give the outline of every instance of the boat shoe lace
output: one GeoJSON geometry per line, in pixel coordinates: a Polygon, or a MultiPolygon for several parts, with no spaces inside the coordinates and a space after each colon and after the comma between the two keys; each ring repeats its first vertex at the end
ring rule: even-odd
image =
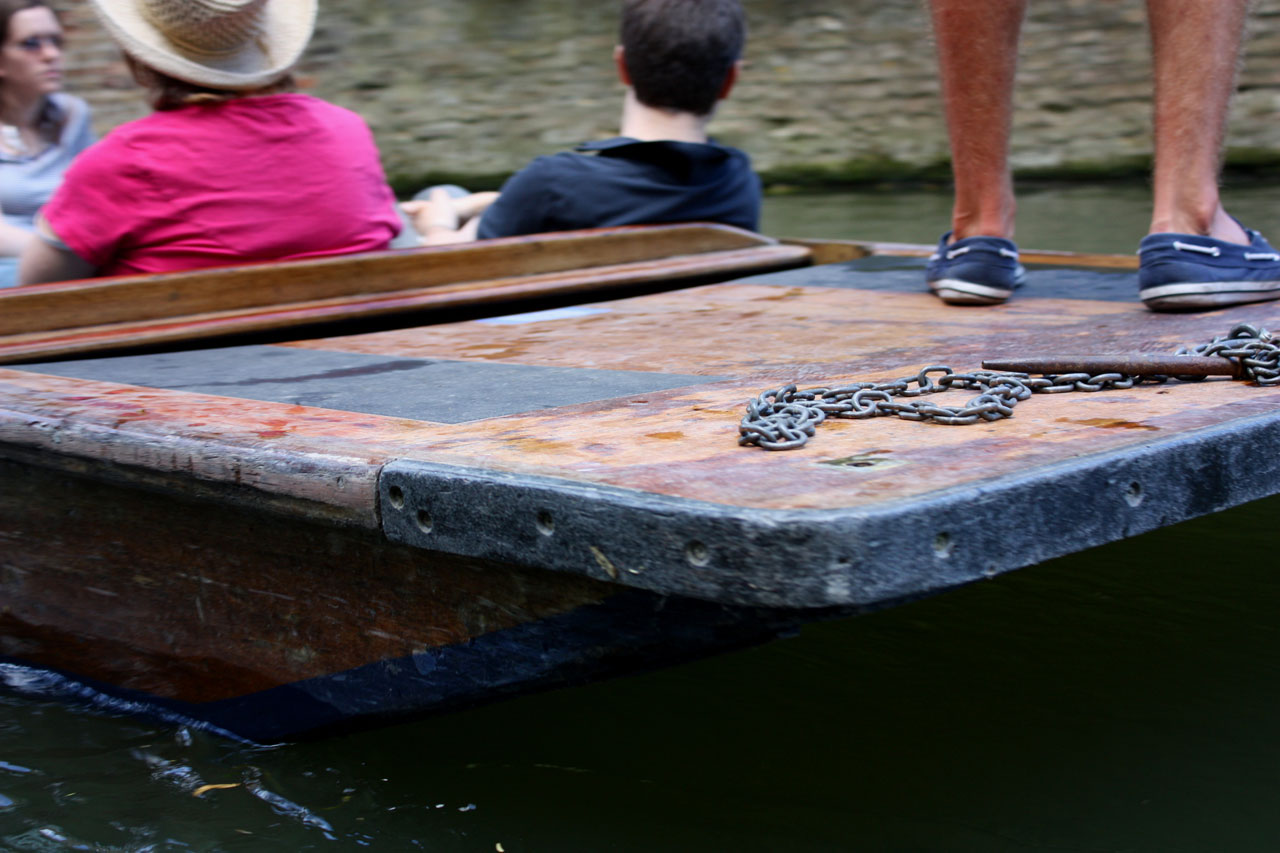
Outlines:
{"type": "Polygon", "coordinates": [[[1246,228],[1245,232],[1250,241],[1248,246],[1204,236],[1169,233],[1150,234],[1139,245],[1139,296],[1149,309],[1159,311],[1210,309],[1280,298],[1280,255],[1259,232],[1246,228]]]}

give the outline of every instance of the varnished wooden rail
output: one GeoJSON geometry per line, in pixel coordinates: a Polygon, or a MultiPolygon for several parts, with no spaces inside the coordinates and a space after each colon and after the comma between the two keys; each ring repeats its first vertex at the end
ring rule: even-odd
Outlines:
{"type": "Polygon", "coordinates": [[[418,311],[490,304],[569,293],[587,293],[643,283],[719,279],[810,264],[810,250],[725,225],[695,224],[598,229],[298,261],[224,267],[172,274],[102,278],[0,290],[0,363],[182,341],[418,311]]]}

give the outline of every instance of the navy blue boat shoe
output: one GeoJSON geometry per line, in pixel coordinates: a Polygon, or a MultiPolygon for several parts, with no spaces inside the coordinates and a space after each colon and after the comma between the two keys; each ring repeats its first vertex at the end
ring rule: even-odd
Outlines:
{"type": "Polygon", "coordinates": [[[946,303],[958,305],[991,305],[1004,303],[1016,288],[1022,286],[1027,275],[1020,262],[1016,244],[1009,240],[995,237],[977,236],[962,239],[949,244],[950,231],[941,238],[937,251],[931,257],[925,274],[929,288],[946,303]]]}
{"type": "Polygon", "coordinates": [[[1139,245],[1139,296],[1149,309],[1156,311],[1208,309],[1280,298],[1280,255],[1256,230],[1244,229],[1251,242],[1248,246],[1195,235],[1160,233],[1149,235],[1139,245]]]}

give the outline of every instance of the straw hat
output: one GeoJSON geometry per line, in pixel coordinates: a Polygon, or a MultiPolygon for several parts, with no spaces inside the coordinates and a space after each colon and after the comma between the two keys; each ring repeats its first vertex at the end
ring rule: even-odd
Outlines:
{"type": "Polygon", "coordinates": [[[265,87],[279,79],[298,61],[314,30],[317,0],[91,0],[94,10],[114,40],[136,60],[174,78],[210,88],[240,90],[265,87]]]}

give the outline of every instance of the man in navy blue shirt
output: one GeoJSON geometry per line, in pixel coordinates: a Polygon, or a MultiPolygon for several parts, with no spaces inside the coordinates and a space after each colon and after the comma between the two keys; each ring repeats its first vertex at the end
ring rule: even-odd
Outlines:
{"type": "Polygon", "coordinates": [[[706,128],[719,101],[727,97],[739,76],[746,31],[745,16],[738,0],[624,0],[620,44],[614,51],[615,66],[626,91],[619,137],[583,144],[575,150],[535,159],[506,182],[500,192],[452,199],[446,191],[434,191],[426,202],[409,202],[404,206],[428,244],[607,226],[698,221],[720,222],[752,230],[757,229],[761,195],[760,184],[745,153],[709,140],[706,128]]]}

